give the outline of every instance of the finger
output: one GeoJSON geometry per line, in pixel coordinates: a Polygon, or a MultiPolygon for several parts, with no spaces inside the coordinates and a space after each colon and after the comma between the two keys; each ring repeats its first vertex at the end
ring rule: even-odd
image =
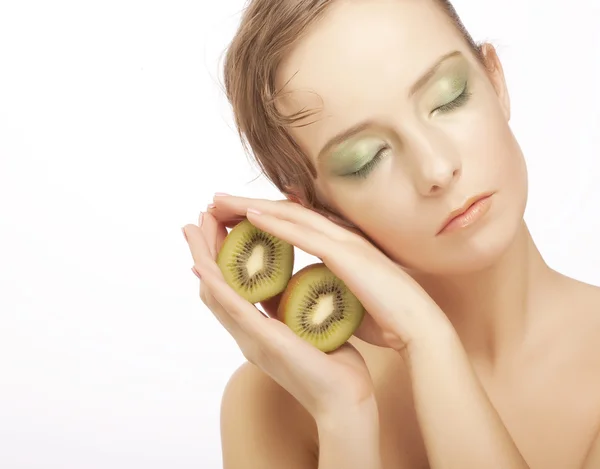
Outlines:
{"type": "Polygon", "coordinates": [[[267,340],[266,331],[269,327],[267,323],[270,320],[264,316],[256,307],[243,298],[226,283],[222,275],[218,275],[212,269],[208,269],[205,262],[201,266],[197,267],[203,283],[204,282],[214,298],[243,331],[251,337],[255,337],[260,340],[267,340]]]}
{"type": "Polygon", "coordinates": [[[222,273],[216,264],[211,254],[211,252],[203,232],[198,226],[190,224],[184,226],[189,248],[192,255],[195,270],[202,269],[206,271],[210,271],[222,277],[222,273]]]}
{"type": "Polygon", "coordinates": [[[336,241],[310,227],[296,224],[265,213],[257,214],[252,212],[248,212],[248,220],[256,227],[272,235],[297,247],[307,253],[322,259],[332,256],[340,242],[336,241]]]}
{"type": "Polygon", "coordinates": [[[354,331],[353,335],[358,338],[366,342],[379,346],[384,346],[385,342],[385,339],[382,334],[382,330],[369,313],[365,311],[364,316],[358,328],[354,331]]]}
{"type": "Polygon", "coordinates": [[[216,218],[218,222],[222,224],[228,228],[232,228],[236,226],[238,224],[246,219],[246,217],[239,217],[237,216],[233,218],[227,219],[222,219],[218,217],[218,212],[215,212],[215,209],[211,209],[209,213],[216,218]]]}
{"type": "Polygon", "coordinates": [[[222,325],[235,337],[237,336],[240,328],[236,325],[236,321],[231,317],[223,306],[215,298],[205,280],[208,277],[215,276],[223,278],[221,272],[211,256],[209,248],[201,229],[194,225],[187,225],[184,227],[194,262],[193,270],[197,272],[200,279],[200,297],[202,301],[213,313],[222,325]]]}
{"type": "Polygon", "coordinates": [[[239,342],[242,331],[235,321],[214,297],[207,286],[206,282],[202,281],[200,283],[200,297],[202,301],[226,330],[233,336],[235,340],[239,342]]]}
{"type": "Polygon", "coordinates": [[[275,217],[301,225],[310,227],[334,239],[343,239],[348,236],[350,232],[324,216],[299,204],[286,200],[279,200],[275,201],[263,199],[259,199],[229,196],[219,196],[214,198],[214,202],[215,208],[210,211],[217,219],[230,219],[237,216],[245,216],[249,208],[253,208],[275,217]]]}
{"type": "Polygon", "coordinates": [[[256,346],[259,343],[246,333],[240,325],[218,301],[214,297],[207,284],[204,280],[201,284],[201,297],[204,303],[210,310],[216,318],[230,334],[236,342],[245,357],[255,363],[260,359],[256,352],[261,348],[256,346]]]}
{"type": "Polygon", "coordinates": [[[227,230],[225,226],[217,221],[210,213],[203,213],[203,220],[201,228],[207,243],[212,259],[216,259],[218,253],[222,246],[224,240],[227,235],[227,230]]]}
{"type": "Polygon", "coordinates": [[[217,221],[217,222],[222,224],[228,228],[232,228],[247,218],[244,216],[234,215],[228,218],[222,214],[219,214],[219,211],[214,206],[210,207],[210,205],[205,213],[207,213],[214,217],[217,221]]]}

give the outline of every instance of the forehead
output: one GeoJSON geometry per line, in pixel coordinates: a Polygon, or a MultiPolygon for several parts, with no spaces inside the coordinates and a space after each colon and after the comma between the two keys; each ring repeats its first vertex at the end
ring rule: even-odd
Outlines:
{"type": "Polygon", "coordinates": [[[305,151],[313,156],[322,143],[334,133],[355,124],[358,119],[380,118],[387,112],[394,112],[391,103],[400,103],[407,99],[409,89],[419,76],[441,56],[453,50],[460,50],[467,54],[467,46],[457,29],[434,0],[335,0],[325,14],[295,46],[277,70],[276,85],[285,92],[278,105],[283,113],[292,113],[304,109],[321,109],[314,118],[317,122],[308,126],[296,128],[291,131],[305,151]]]}

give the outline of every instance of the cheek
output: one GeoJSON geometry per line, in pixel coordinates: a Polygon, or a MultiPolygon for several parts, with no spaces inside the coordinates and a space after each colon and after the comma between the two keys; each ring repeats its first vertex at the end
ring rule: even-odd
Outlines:
{"type": "Polygon", "coordinates": [[[469,135],[462,142],[461,154],[465,184],[474,190],[500,190],[507,187],[522,186],[526,175],[523,154],[497,102],[488,103],[486,110],[480,109],[480,118],[471,122],[469,135]]]}
{"type": "Polygon", "coordinates": [[[427,220],[431,226],[431,218],[426,217],[422,212],[418,211],[419,204],[415,201],[409,193],[401,193],[397,190],[374,195],[372,200],[376,200],[377,204],[357,204],[350,208],[346,217],[351,219],[380,250],[400,264],[408,266],[414,253],[423,251],[431,241],[425,234],[431,231],[431,227],[426,225],[427,220]]]}

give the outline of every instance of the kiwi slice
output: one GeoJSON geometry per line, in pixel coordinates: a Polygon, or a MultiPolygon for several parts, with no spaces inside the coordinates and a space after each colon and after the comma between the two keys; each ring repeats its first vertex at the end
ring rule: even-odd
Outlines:
{"type": "Polygon", "coordinates": [[[284,322],[293,332],[319,349],[324,352],[330,352],[340,347],[351,337],[362,321],[365,311],[363,306],[356,297],[340,279],[323,263],[317,263],[305,267],[293,275],[281,299],[278,309],[278,318],[284,322]]]}
{"type": "Polygon", "coordinates": [[[257,228],[246,219],[234,226],[225,239],[217,257],[217,263],[227,283],[241,296],[253,304],[269,299],[284,291],[292,275],[294,259],[294,250],[293,246],[257,228]]]}

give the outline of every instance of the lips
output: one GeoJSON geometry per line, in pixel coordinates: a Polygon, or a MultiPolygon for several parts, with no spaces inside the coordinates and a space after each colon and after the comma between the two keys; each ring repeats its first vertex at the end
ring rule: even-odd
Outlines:
{"type": "Polygon", "coordinates": [[[468,199],[457,209],[451,212],[448,218],[444,222],[436,234],[440,234],[453,220],[462,215],[466,212],[476,203],[492,195],[492,191],[487,193],[483,193],[472,197],[468,199]]]}

